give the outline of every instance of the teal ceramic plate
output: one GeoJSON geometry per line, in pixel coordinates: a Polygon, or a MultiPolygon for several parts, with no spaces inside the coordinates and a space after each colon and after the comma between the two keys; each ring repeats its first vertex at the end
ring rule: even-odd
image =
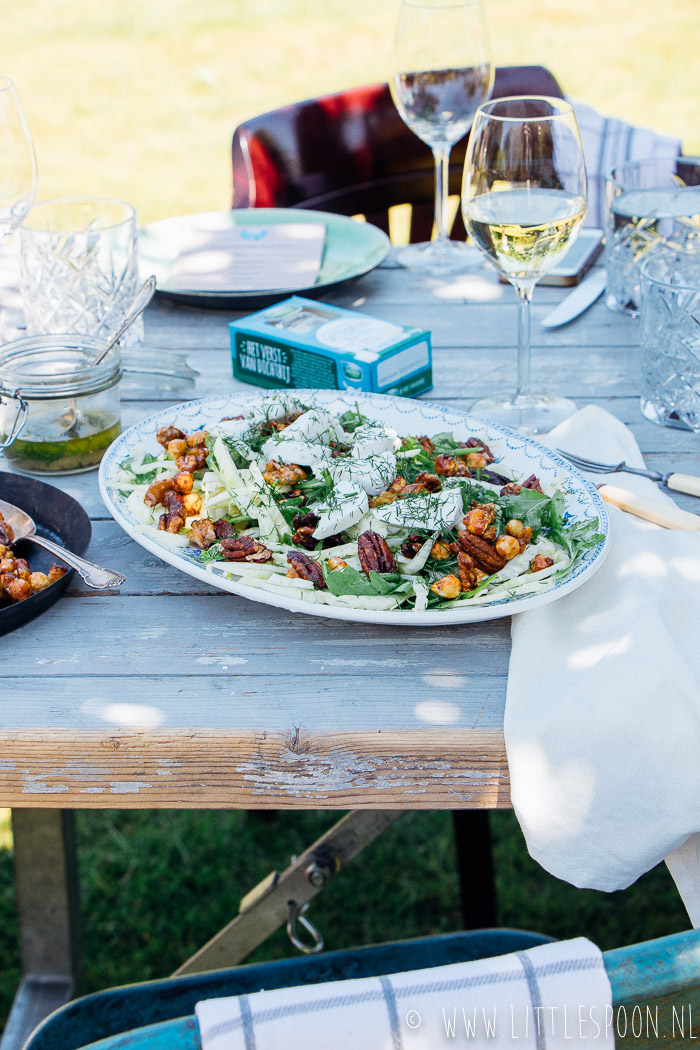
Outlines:
{"type": "Polygon", "coordinates": [[[157,293],[166,298],[193,305],[237,309],[258,309],[297,293],[313,297],[330,287],[356,278],[370,271],[385,259],[390,249],[390,242],[387,236],[375,226],[340,215],[303,209],[234,209],[227,211],[202,213],[164,219],[145,226],[141,229],[139,247],[141,274],[145,277],[153,272],[157,280],[157,293]],[[234,289],[203,291],[170,287],[168,281],[172,268],[183,246],[189,242],[193,234],[202,230],[220,230],[232,226],[288,223],[323,222],[326,226],[326,238],[321,270],[315,283],[310,286],[282,290],[242,291],[234,289]]]}

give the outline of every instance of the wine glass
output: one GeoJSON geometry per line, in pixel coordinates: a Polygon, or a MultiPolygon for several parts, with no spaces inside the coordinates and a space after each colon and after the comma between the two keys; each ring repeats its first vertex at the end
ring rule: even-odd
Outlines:
{"type": "Polygon", "coordinates": [[[448,199],[449,157],[452,146],[468,132],[478,106],[489,97],[494,82],[483,0],[402,0],[395,41],[393,70],[389,83],[393,99],[401,117],[411,130],[432,149],[435,162],[435,216],[436,240],[410,245],[397,254],[397,260],[403,265],[440,273],[467,269],[476,253],[464,243],[450,240],[448,226],[448,199]]]}
{"type": "Polygon", "coordinates": [[[11,79],[0,75],[0,244],[19,226],[34,200],[37,182],[36,162],[31,137],[11,79]]]}
{"type": "Polygon", "coordinates": [[[34,200],[37,182],[37,175],[34,151],[28,128],[11,79],[0,75],[0,244],[21,223],[34,200]]]}
{"type": "Polygon", "coordinates": [[[470,236],[484,255],[516,289],[518,300],[518,335],[517,388],[512,396],[481,399],[472,406],[473,412],[527,434],[546,433],[575,410],[575,403],[565,398],[546,394],[536,395],[530,391],[530,305],[535,283],[559,261],[575,241],[586,213],[586,178],[584,158],[576,119],[571,104],[556,98],[525,96],[494,100],[481,106],[475,117],[465,162],[462,196],[463,217],[470,236]]]}

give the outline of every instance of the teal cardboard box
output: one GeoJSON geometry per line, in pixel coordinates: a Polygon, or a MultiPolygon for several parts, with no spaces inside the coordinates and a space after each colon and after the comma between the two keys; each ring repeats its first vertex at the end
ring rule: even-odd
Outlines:
{"type": "Polygon", "coordinates": [[[323,388],[345,390],[358,390],[403,396],[414,396],[432,388],[432,370],[430,332],[377,319],[365,314],[294,296],[286,300],[229,324],[234,376],[239,380],[269,388],[323,388]]]}

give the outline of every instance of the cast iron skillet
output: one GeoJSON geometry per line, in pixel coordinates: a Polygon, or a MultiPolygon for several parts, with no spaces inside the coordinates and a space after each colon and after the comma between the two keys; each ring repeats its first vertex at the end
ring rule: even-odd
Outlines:
{"type": "MultiPolygon", "coordinates": [[[[79,555],[86,553],[91,537],[91,524],[87,513],[75,499],[50,485],[22,475],[0,472],[0,498],[19,507],[30,515],[36,523],[38,533],[51,539],[79,555]]],[[[19,603],[10,603],[0,599],[0,635],[16,628],[43,612],[57,600],[70,583],[73,574],[71,570],[60,579],[43,590],[19,603]]],[[[29,541],[20,541],[12,547],[17,556],[26,558],[32,570],[47,572],[54,563],[60,563],[58,558],[29,541]]]]}

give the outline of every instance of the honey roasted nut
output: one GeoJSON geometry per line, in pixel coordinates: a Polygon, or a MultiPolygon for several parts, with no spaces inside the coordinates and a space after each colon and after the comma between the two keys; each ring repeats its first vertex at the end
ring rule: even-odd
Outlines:
{"type": "Polygon", "coordinates": [[[313,550],[318,546],[319,542],[313,535],[315,526],[311,525],[304,525],[297,529],[293,534],[291,538],[292,543],[297,546],[301,546],[309,550],[313,550]]]}
{"type": "Polygon", "coordinates": [[[205,551],[217,541],[217,535],[214,523],[209,518],[201,518],[192,523],[188,536],[189,545],[205,551]]]}
{"type": "Polygon", "coordinates": [[[383,573],[394,573],[398,571],[394,557],[383,537],[369,529],[358,537],[358,553],[362,569],[368,577],[371,570],[383,573]]]}
{"type": "Polygon", "coordinates": [[[458,457],[446,454],[440,454],[435,461],[435,474],[449,477],[460,476],[469,476],[470,472],[466,463],[464,463],[462,457],[458,457]]]}
{"type": "Polygon", "coordinates": [[[533,573],[541,571],[552,566],[554,562],[552,558],[538,553],[530,562],[530,569],[533,573]]]}
{"type": "Polygon", "coordinates": [[[222,539],[220,543],[222,553],[227,561],[243,561],[255,563],[264,563],[270,561],[273,556],[272,552],[268,549],[258,540],[250,536],[243,536],[222,539]]]}
{"type": "Polygon", "coordinates": [[[519,554],[521,549],[520,542],[517,538],[509,535],[502,535],[495,541],[495,550],[504,557],[507,561],[519,554]]]}
{"type": "Polygon", "coordinates": [[[386,505],[394,502],[403,492],[406,487],[406,482],[404,478],[399,475],[384,492],[375,497],[370,498],[369,503],[369,507],[376,507],[386,505]]]}
{"type": "Polygon", "coordinates": [[[442,540],[437,540],[432,546],[430,554],[430,558],[434,560],[440,561],[449,559],[451,553],[449,545],[442,540]]]}
{"type": "Polygon", "coordinates": [[[466,530],[475,535],[482,536],[491,525],[494,520],[496,509],[493,503],[486,504],[474,504],[471,510],[464,516],[463,520],[466,530]]]}
{"type": "Polygon", "coordinates": [[[295,464],[282,464],[276,460],[271,460],[266,464],[263,476],[266,482],[270,485],[292,485],[299,481],[304,480],[307,476],[306,471],[301,467],[295,464]]]}
{"type": "Polygon", "coordinates": [[[421,472],[416,476],[415,483],[422,485],[425,490],[431,492],[437,492],[442,490],[442,483],[437,475],[433,473],[421,472]]]}
{"type": "Polygon", "coordinates": [[[186,452],[176,458],[176,464],[179,471],[184,472],[192,473],[197,470],[204,468],[206,465],[208,453],[206,447],[202,446],[197,446],[192,448],[188,448],[186,452]]]}
{"type": "Polygon", "coordinates": [[[462,550],[457,556],[458,570],[458,574],[462,590],[465,591],[471,591],[477,586],[478,580],[478,569],[472,557],[462,550]]]}
{"type": "Polygon", "coordinates": [[[459,543],[463,550],[470,555],[479,567],[490,575],[502,569],[506,563],[506,559],[496,551],[492,545],[481,537],[472,534],[463,529],[458,534],[459,543]]]}
{"type": "Polygon", "coordinates": [[[163,447],[167,447],[168,443],[173,440],[183,440],[186,436],[184,432],[178,428],[173,426],[165,426],[158,429],[156,435],[156,439],[163,447]]]}
{"type": "Polygon", "coordinates": [[[461,592],[461,583],[459,578],[453,574],[449,574],[430,584],[430,590],[445,600],[457,598],[461,592]]]}
{"type": "Polygon", "coordinates": [[[318,562],[308,557],[308,555],[298,551],[289,551],[287,555],[287,560],[297,577],[311,581],[316,589],[326,589],[326,584],[321,566],[318,562]]]}

